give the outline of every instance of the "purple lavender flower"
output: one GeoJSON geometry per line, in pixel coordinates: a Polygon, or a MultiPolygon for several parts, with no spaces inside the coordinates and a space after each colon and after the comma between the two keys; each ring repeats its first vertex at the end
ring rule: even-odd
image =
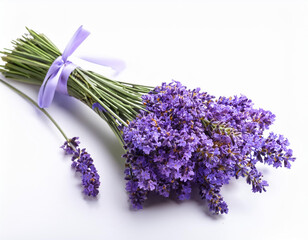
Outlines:
{"type": "Polygon", "coordinates": [[[68,141],[67,140],[61,148],[63,148],[66,154],[74,155],[72,157],[72,166],[76,171],[77,172],[81,173],[82,180],[82,184],[84,188],[83,193],[88,196],[92,196],[95,197],[99,193],[98,189],[100,184],[100,178],[95,167],[93,163],[93,159],[91,158],[90,154],[87,153],[86,149],[80,149],[79,146],[80,142],[78,141],[79,137],[74,137],[68,141]]]}
{"type": "Polygon", "coordinates": [[[100,104],[97,102],[96,102],[92,105],[92,109],[95,110],[96,108],[100,111],[107,112],[105,108],[100,104]]]}
{"type": "Polygon", "coordinates": [[[171,192],[175,193],[179,200],[189,199],[193,185],[199,186],[201,197],[207,200],[210,210],[214,213],[228,213],[228,207],[220,193],[222,186],[229,183],[231,178],[245,177],[248,184],[252,185],[252,192],[263,192],[268,184],[262,178],[262,174],[256,169],[255,164],[261,162],[278,167],[284,166],[290,168],[290,162],[296,160],[292,156],[292,151],[287,148],[289,142],[284,138],[271,133],[267,138],[263,136],[264,131],[273,123],[275,117],[271,112],[260,109],[254,109],[251,101],[244,96],[229,98],[221,97],[216,100],[209,94],[200,92],[201,89],[189,90],[178,82],[164,83],[146,95],[142,96],[143,102],[146,107],[146,111],[141,111],[137,118],[130,122],[129,126],[123,129],[123,136],[126,152],[124,156],[126,160],[125,178],[127,182],[126,189],[128,191],[131,203],[134,208],[140,209],[151,191],[168,198],[171,192]]]}
{"type": "Polygon", "coordinates": [[[79,145],[80,143],[78,139],[80,138],[78,137],[74,137],[71,139],[68,140],[70,141],[66,141],[61,147],[65,152],[66,154],[70,155],[75,153],[76,149],[79,145]]]}

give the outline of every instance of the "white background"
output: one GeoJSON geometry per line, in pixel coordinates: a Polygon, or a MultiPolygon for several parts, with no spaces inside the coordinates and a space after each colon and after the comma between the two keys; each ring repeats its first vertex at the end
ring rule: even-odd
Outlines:
{"type": "MultiPolygon", "coordinates": [[[[275,1],[271,0],[247,1],[124,1],[24,1],[0,0],[0,49],[11,47],[10,41],[19,37],[26,31],[25,26],[44,33],[62,50],[81,23],[92,33],[75,54],[92,54],[123,59],[128,67],[117,78],[128,82],[158,85],[163,81],[178,80],[190,88],[200,87],[214,96],[229,96],[244,94],[253,100],[255,106],[270,110],[277,116],[272,131],[286,135],[297,159],[290,170],[259,166],[270,185],[266,193],[254,194],[244,180],[233,181],[223,188],[223,195],[229,206],[229,215],[213,216],[207,211],[207,205],[196,196],[191,200],[180,203],[169,199],[151,198],[142,211],[132,211],[127,200],[123,171],[124,167],[121,147],[106,124],[88,108],[72,98],[58,95],[48,110],[69,136],[80,136],[82,144],[93,156],[102,181],[98,200],[92,200],[82,196],[79,177],[70,167],[70,160],[59,147],[65,141],[44,115],[2,84],[0,84],[0,171],[0,240],[73,239],[148,239],[307,239],[308,195],[307,162],[308,107],[307,93],[308,61],[308,1],[275,1]]],[[[35,99],[39,88],[12,82],[35,99]]]]}

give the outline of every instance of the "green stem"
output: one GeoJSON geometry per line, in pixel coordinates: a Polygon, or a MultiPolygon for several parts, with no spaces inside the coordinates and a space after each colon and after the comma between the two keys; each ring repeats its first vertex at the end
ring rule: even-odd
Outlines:
{"type": "Polygon", "coordinates": [[[0,79],[0,81],[12,90],[30,102],[38,109],[46,115],[55,126],[60,132],[68,143],[70,140],[66,135],[64,132],[57,123],[49,114],[45,109],[39,107],[37,103],[32,99],[28,96],[19,90],[3,80],[4,79],[0,79]]]}

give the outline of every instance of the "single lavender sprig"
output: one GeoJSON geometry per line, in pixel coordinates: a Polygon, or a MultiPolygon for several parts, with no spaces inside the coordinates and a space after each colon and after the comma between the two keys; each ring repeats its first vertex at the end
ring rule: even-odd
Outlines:
{"type": "Polygon", "coordinates": [[[93,159],[91,158],[90,154],[87,153],[86,149],[80,149],[79,147],[80,141],[79,143],[78,137],[75,137],[65,142],[63,146],[61,146],[67,155],[68,154],[73,155],[72,158],[72,166],[75,170],[77,172],[81,173],[82,181],[83,187],[84,185],[84,189],[83,193],[88,196],[91,196],[96,197],[99,192],[98,189],[100,185],[100,178],[95,167],[93,163],[93,159]]]}
{"type": "Polygon", "coordinates": [[[98,189],[100,185],[100,178],[94,165],[93,160],[90,155],[86,151],[86,149],[80,149],[79,146],[80,143],[77,136],[69,139],[64,132],[57,123],[45,109],[39,107],[37,103],[27,95],[19,90],[8,83],[0,79],[0,81],[11,89],[18,94],[27,100],[46,115],[56,127],[60,132],[65,139],[65,143],[61,146],[66,154],[72,155],[72,162],[73,160],[72,166],[76,171],[81,173],[82,179],[82,184],[84,188],[83,193],[88,196],[96,197],[99,192],[98,189]]]}

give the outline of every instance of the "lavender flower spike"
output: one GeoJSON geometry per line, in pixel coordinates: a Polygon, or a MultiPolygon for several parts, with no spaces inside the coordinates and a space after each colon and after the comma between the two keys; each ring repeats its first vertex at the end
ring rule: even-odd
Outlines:
{"type": "Polygon", "coordinates": [[[82,184],[84,187],[83,193],[88,196],[91,196],[96,197],[99,193],[98,189],[100,185],[100,178],[95,167],[93,163],[93,159],[91,158],[90,154],[87,153],[86,149],[80,149],[79,146],[80,142],[78,141],[79,137],[75,137],[65,142],[63,146],[61,146],[67,155],[68,154],[73,155],[72,158],[72,166],[76,171],[77,172],[81,173],[82,180],[82,184]]]}
{"type": "Polygon", "coordinates": [[[82,175],[82,183],[84,187],[84,191],[83,191],[86,195],[95,197],[99,193],[98,189],[100,184],[99,178],[100,178],[94,165],[93,160],[90,156],[85,149],[80,150],[79,145],[80,143],[77,136],[69,139],[64,132],[53,118],[49,114],[45,109],[39,107],[35,101],[25,94],[8,83],[0,79],[0,81],[11,89],[34,105],[37,108],[46,115],[46,116],[55,126],[66,140],[67,141],[61,146],[67,155],[73,155],[72,159],[73,163],[72,162],[72,167],[76,169],[76,172],[80,172],[82,175]]]}

